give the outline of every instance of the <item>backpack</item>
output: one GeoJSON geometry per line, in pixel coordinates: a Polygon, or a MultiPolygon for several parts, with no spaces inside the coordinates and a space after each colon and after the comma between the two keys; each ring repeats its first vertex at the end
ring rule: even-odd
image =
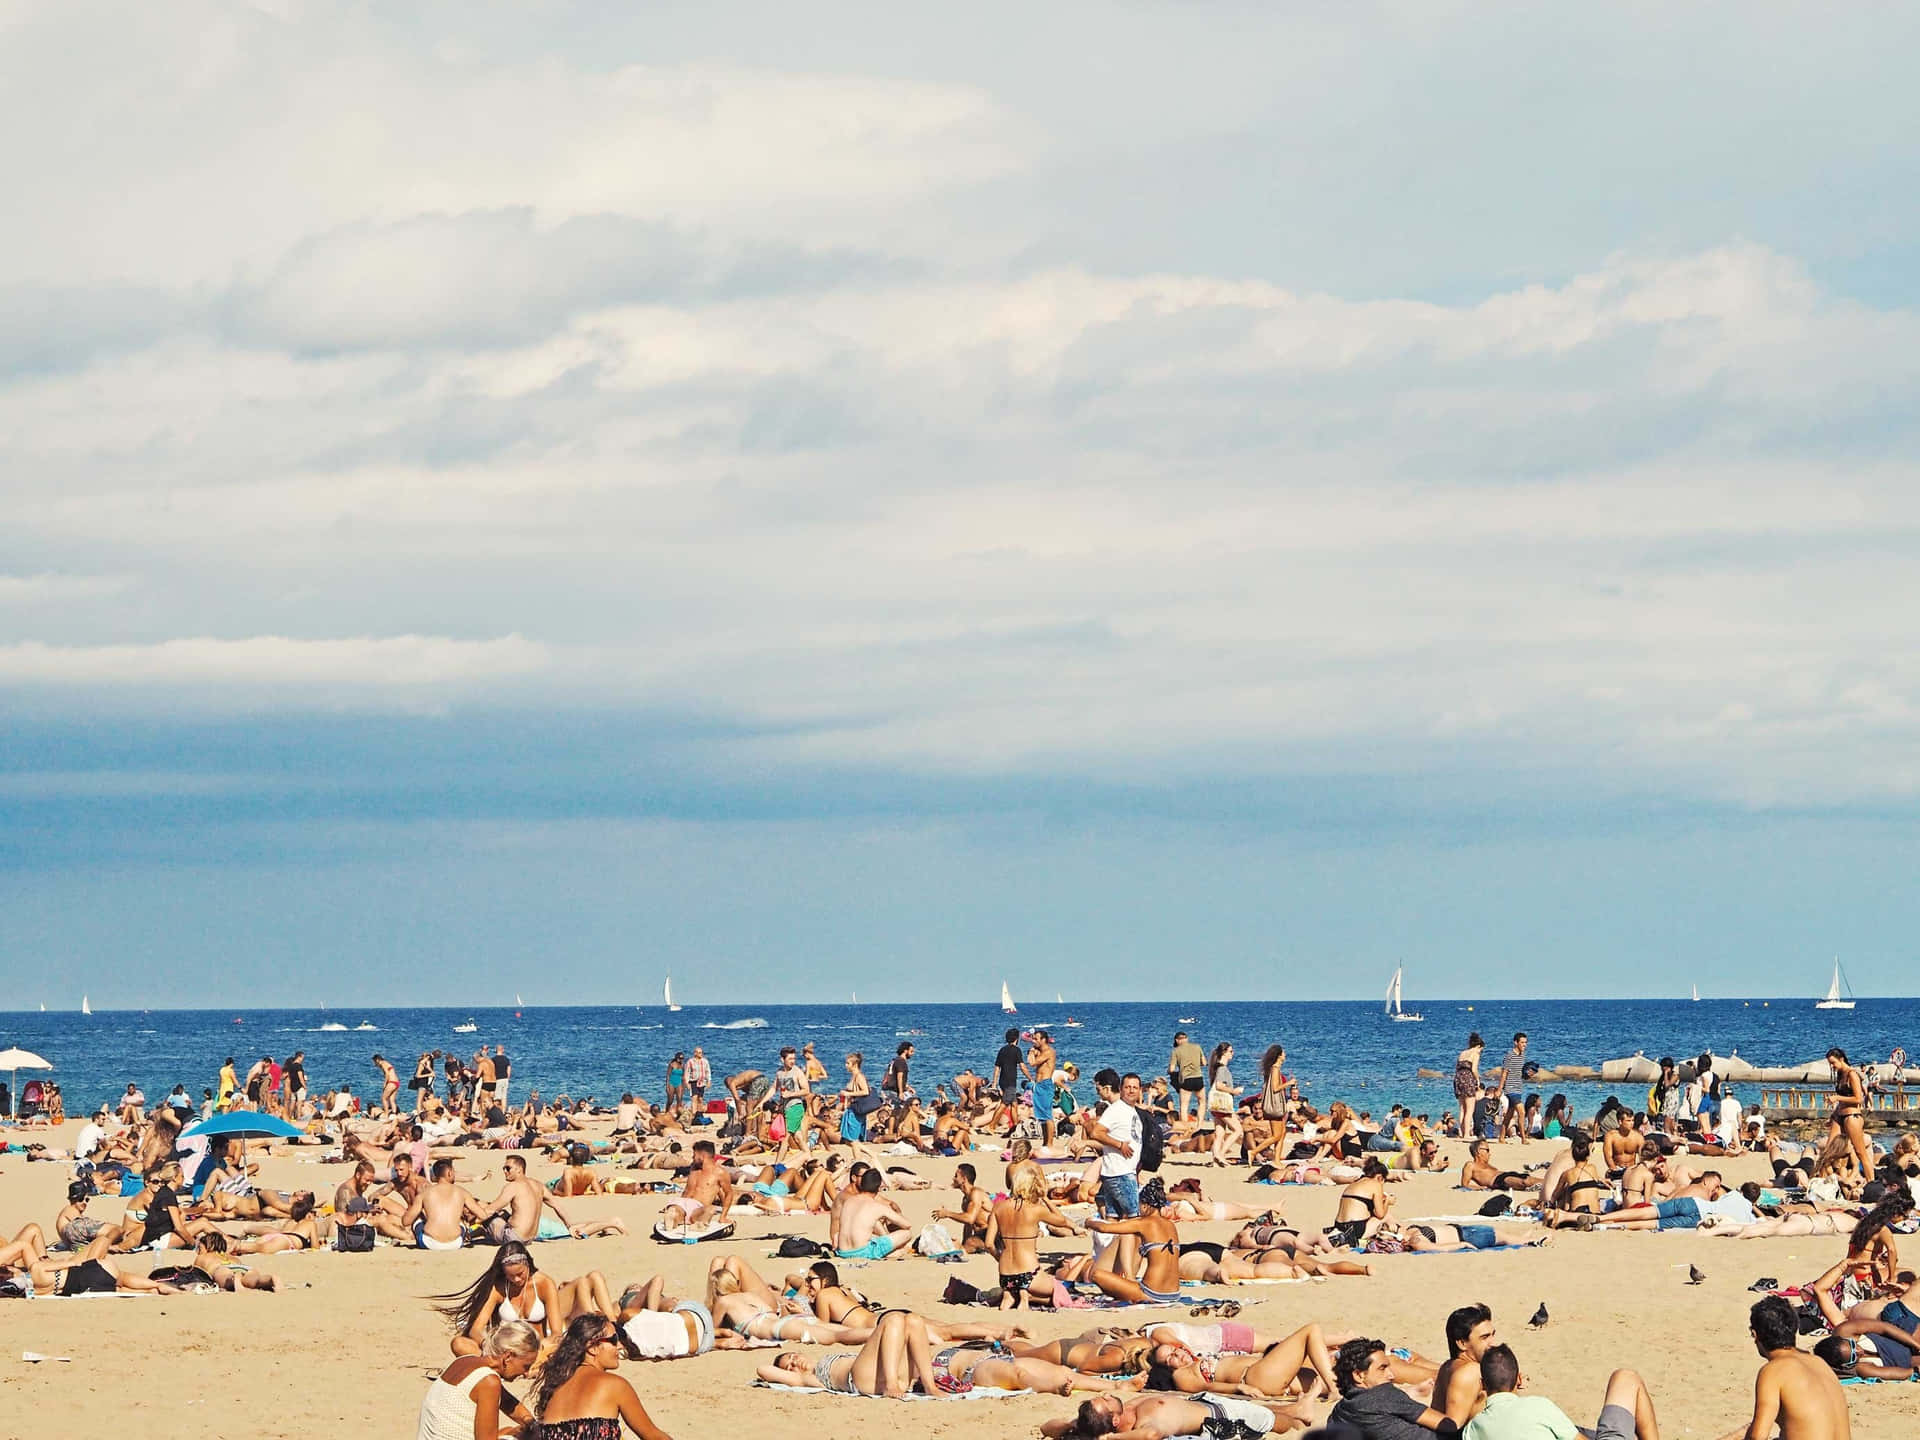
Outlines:
{"type": "Polygon", "coordinates": [[[831,1251],[829,1247],[821,1243],[797,1236],[789,1236],[781,1240],[775,1254],[780,1258],[803,1258],[814,1259],[831,1256],[831,1251]]]}
{"type": "Polygon", "coordinates": [[[1152,1112],[1143,1109],[1138,1112],[1141,1122],[1142,1134],[1138,1171],[1152,1173],[1159,1171],[1165,1158],[1167,1133],[1163,1122],[1152,1112]]]}

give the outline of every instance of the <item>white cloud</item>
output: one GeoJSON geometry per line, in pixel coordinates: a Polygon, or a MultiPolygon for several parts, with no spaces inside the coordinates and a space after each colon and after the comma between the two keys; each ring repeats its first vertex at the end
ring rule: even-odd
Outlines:
{"type": "Polygon", "coordinates": [[[52,645],[33,641],[0,646],[0,684],[31,686],[140,686],[190,689],[209,685],[249,695],[262,691],[430,691],[530,674],[548,663],[545,648],[516,634],[476,642],[439,636],[403,635],[304,640],[275,635],[232,639],[189,637],[144,644],[52,645]]]}
{"type": "MultiPolygon", "coordinates": [[[[1158,774],[1178,767],[1399,769],[1471,750],[1765,801],[1911,793],[1920,690],[1902,620],[1920,605],[1920,314],[1850,296],[1797,252],[1721,225],[1705,243],[1672,244],[1657,225],[1622,248],[1604,226],[1517,270],[1489,266],[1470,286],[1323,285],[1275,266],[1117,265],[1059,252],[1085,219],[1073,187],[1011,204],[1003,187],[1084,168],[1135,175],[1118,144],[1209,144],[1139,99],[1112,130],[1038,95],[1027,58],[970,77],[943,63],[854,66],[706,49],[676,29],[654,53],[508,44],[516,22],[484,7],[461,42],[438,44],[319,8],[282,7],[280,19],[222,9],[201,29],[146,11],[76,76],[57,14],[14,32],[30,83],[0,102],[36,203],[0,243],[0,470],[6,476],[1,685],[79,693],[188,691],[201,707],[519,698],[534,676],[545,704],[632,705],[806,725],[757,745],[763,757],[1158,774]],[[27,151],[26,112],[67,118],[51,155],[27,151]],[[137,592],[85,587],[93,574],[137,577],[137,592]]],[[[1264,99],[1239,91],[1208,111],[1237,132],[1214,160],[1269,142],[1277,173],[1303,180],[1291,224],[1338,228],[1345,191],[1363,189],[1411,254],[1426,238],[1390,170],[1337,166],[1305,131],[1277,149],[1264,99]]],[[[1142,45],[1172,13],[1149,8],[1086,43],[1142,45]]],[[[1322,26],[1305,47],[1320,64],[1365,53],[1353,31],[1322,26]]],[[[1124,83],[1085,82],[1117,114],[1124,83]]],[[[1379,116],[1346,115],[1358,151],[1379,116]]]]}

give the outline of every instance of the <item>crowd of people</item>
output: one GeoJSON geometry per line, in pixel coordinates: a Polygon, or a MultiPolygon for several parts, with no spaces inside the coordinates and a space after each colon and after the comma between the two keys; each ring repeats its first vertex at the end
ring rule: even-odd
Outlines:
{"type": "MultiPolygon", "coordinates": [[[[181,1085],[154,1104],[134,1085],[82,1127],[71,1152],[38,1152],[73,1167],[66,1206],[0,1242],[0,1295],[282,1289],[261,1257],[386,1243],[436,1251],[491,1247],[472,1284],[440,1299],[452,1360],[423,1398],[418,1433],[433,1440],[523,1432],[593,1438],[659,1434],[621,1364],[691,1360],[718,1350],[776,1347],[755,1369],[764,1386],[888,1397],[1016,1390],[1086,1397],[1048,1435],[1249,1436],[1311,1427],[1372,1440],[1465,1430],[1481,1440],[1574,1434],[1555,1402],[1521,1390],[1520,1364],[1481,1305],[1448,1316],[1443,1356],[1317,1323],[1268,1337],[1239,1321],[1236,1301],[1191,1302],[1182,1285],[1368,1278],[1379,1254],[1538,1247],[1558,1230],[1707,1228],[1729,1235],[1844,1234],[1845,1254],[1794,1303],[1771,1295],[1749,1317],[1762,1367],[1751,1434],[1786,1419],[1792,1436],[1845,1436],[1836,1380],[1914,1376],[1920,1295],[1896,1248],[1920,1189],[1920,1143],[1908,1136],[1882,1152],[1865,1137],[1858,1076],[1835,1050],[1835,1111],[1826,1141],[1795,1151],[1745,1121],[1729,1146],[1711,1060],[1663,1070],[1641,1109],[1609,1097],[1590,1118],[1529,1093],[1524,1034],[1490,1078],[1479,1073],[1479,1036],[1459,1058],[1460,1117],[1312,1105],[1274,1044],[1241,1084],[1232,1047],[1175,1033],[1164,1073],[1081,1073],[1044,1030],[1010,1030],[989,1065],[944,1077],[922,1096],[913,1040],[901,1041],[873,1084],[861,1052],[846,1053],[838,1084],[810,1045],[776,1047],[766,1065],[716,1077],[701,1047],[673,1059],[661,1099],[511,1101],[505,1053],[420,1054],[409,1077],[376,1053],[377,1100],[309,1092],[303,1054],[226,1067],[197,1104],[181,1085]],[[796,1241],[804,1269],[768,1277],[737,1253],[713,1255],[702,1294],[676,1295],[659,1274],[619,1286],[590,1266],[565,1279],[535,1263],[538,1242],[625,1232],[622,1220],[573,1213],[575,1196],[660,1192],[662,1238],[720,1236],[740,1213],[823,1216],[825,1241],[796,1241]],[[999,1319],[958,1322],[873,1303],[839,1265],[991,1255],[995,1283],[977,1288],[954,1274],[944,1296],[999,1311],[999,1319]],[[262,1185],[258,1159],[226,1136],[196,1137],[194,1121],[252,1112],[276,1116],[350,1170],[331,1195],[262,1185]],[[1250,1168],[1250,1178],[1339,1186],[1331,1224],[1294,1226],[1281,1211],[1208,1196],[1203,1177],[1216,1167],[1250,1168]],[[1035,1340],[1030,1317],[1116,1306],[1195,1307],[1191,1319],[1035,1340]],[[1447,1172],[1484,1218],[1397,1219],[1391,1185],[1418,1171],[1447,1172]],[[898,1197],[933,1184],[906,1160],[948,1157],[952,1197],[916,1226],[898,1197]],[[1774,1182],[1732,1187],[1701,1159],[1765,1150],[1774,1182]],[[1544,1162],[1502,1168],[1490,1148],[1497,1137],[1556,1141],[1544,1162]],[[481,1188],[474,1151],[503,1150],[496,1193],[481,1188]],[[1232,1226],[1218,1241],[1181,1234],[1196,1222],[1232,1226]],[[1472,1136],[1464,1158],[1443,1158],[1441,1140],[1472,1136]],[[157,1251],[162,1264],[143,1273],[127,1257],[157,1251]],[[557,1168],[546,1184],[531,1178],[530,1161],[557,1168]]],[[[1654,1401],[1641,1377],[1623,1369],[1608,1381],[1591,1434],[1658,1440],[1654,1401]]]]}

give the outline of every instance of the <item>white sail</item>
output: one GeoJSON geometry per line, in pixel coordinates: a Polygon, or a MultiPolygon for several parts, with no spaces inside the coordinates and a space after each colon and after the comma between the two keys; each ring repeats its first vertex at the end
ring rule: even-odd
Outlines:
{"type": "Polygon", "coordinates": [[[1840,967],[1836,958],[1829,988],[1824,997],[1816,1005],[1817,1009],[1850,1010],[1856,1006],[1852,999],[1843,999],[1841,995],[1842,978],[1840,967]]]}
{"type": "Polygon", "coordinates": [[[1384,1009],[1387,1016],[1396,1021],[1420,1021],[1424,1017],[1416,1012],[1404,1011],[1402,1004],[1402,986],[1403,966],[1396,969],[1388,987],[1384,1009]]]}
{"type": "Polygon", "coordinates": [[[1001,1007],[1004,1013],[1011,1014],[1017,1013],[1017,1009],[1013,1002],[1007,982],[1003,979],[1001,994],[1001,1007]]]}
{"type": "Polygon", "coordinates": [[[671,979],[669,975],[664,982],[664,1002],[667,1009],[671,1012],[678,1012],[683,1008],[674,1002],[671,987],[671,979]]]}
{"type": "Polygon", "coordinates": [[[519,992],[516,992],[516,1006],[520,1006],[524,1004],[521,996],[519,992]]]}
{"type": "Polygon", "coordinates": [[[1056,1004],[1064,1004],[1063,998],[1060,992],[1056,992],[1056,1004]]]}
{"type": "Polygon", "coordinates": [[[1700,998],[1696,984],[1691,987],[1691,998],[1693,1002],[1698,1002],[1700,998]]]}
{"type": "Polygon", "coordinates": [[[92,1013],[88,997],[83,995],[81,1010],[82,1015],[91,1015],[92,1013]]]}

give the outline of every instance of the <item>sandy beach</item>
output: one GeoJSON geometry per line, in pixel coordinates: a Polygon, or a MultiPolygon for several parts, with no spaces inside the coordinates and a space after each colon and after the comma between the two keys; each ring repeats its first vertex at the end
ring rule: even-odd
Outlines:
{"type": "MultiPolygon", "coordinates": [[[[470,1283],[491,1252],[425,1253],[382,1246],[370,1255],[300,1254],[255,1258],[292,1287],[284,1293],[0,1302],[0,1435],[96,1432],[158,1437],[412,1435],[422,1389],[448,1358],[446,1327],[423,1298],[470,1283]],[[71,1362],[24,1363],[22,1351],[71,1357],[71,1362]]],[[[1841,1253],[1837,1237],[1729,1241],[1700,1234],[1559,1233],[1547,1249],[1485,1254],[1375,1257],[1374,1276],[1303,1284],[1206,1288],[1189,1294],[1233,1294],[1258,1332],[1285,1332],[1306,1321],[1368,1333],[1440,1358],[1444,1314],[1460,1302],[1486,1301],[1526,1370],[1530,1390],[1551,1396],[1580,1423],[1592,1423],[1607,1371],[1622,1364],[1640,1370],[1654,1391],[1666,1436],[1720,1436],[1744,1421],[1756,1360],[1746,1334],[1747,1286],[1760,1276],[1808,1280],[1841,1253]],[[1553,1317],[1537,1334],[1525,1322],[1543,1300],[1553,1317]],[[1707,1272],[1703,1286],[1687,1285],[1689,1263],[1707,1272]]],[[[658,1424],[676,1438],[749,1431],[765,1419],[831,1427],[823,1434],[878,1437],[909,1433],[967,1437],[1026,1433],[1070,1404],[1052,1395],[935,1405],[776,1394],[749,1385],[760,1351],[625,1367],[658,1424]]],[[[582,1215],[625,1217],[634,1235],[538,1246],[539,1263],[562,1279],[599,1268],[614,1288],[663,1270],[674,1293],[698,1296],[712,1246],[659,1245],[645,1235],[660,1199],[626,1196],[573,1200],[582,1215]]],[[[989,1257],[946,1266],[916,1257],[842,1268],[853,1284],[874,1297],[934,1316],[963,1314],[937,1299],[952,1274],[993,1284],[989,1257]]],[[[69,1167],[0,1158],[0,1222],[9,1234],[31,1219],[47,1226],[60,1202],[69,1167]]],[[[1276,1207],[1303,1225],[1330,1220],[1336,1188],[1254,1186],[1225,1172],[1173,1164],[1168,1175],[1199,1174],[1210,1197],[1276,1207]]],[[[1901,1440],[1920,1432],[1920,1386],[1850,1387],[1854,1434],[1864,1440],[1901,1440]]],[[[773,1276],[799,1264],[768,1259],[775,1235],[825,1236],[825,1218],[747,1216],[725,1246],[773,1276]]],[[[1483,1197],[1452,1190],[1450,1175],[1423,1175],[1393,1187],[1400,1217],[1470,1213],[1483,1197]]],[[[330,1191],[346,1171],[281,1152],[261,1167],[266,1184],[330,1191]]],[[[1030,1321],[1040,1337],[1070,1334],[1129,1314],[1038,1313],[1030,1321]]],[[[462,1152],[462,1173],[488,1172],[474,1187],[485,1199],[498,1182],[501,1152],[462,1152]]],[[[951,1193],[939,1188],[897,1197],[917,1223],[951,1193]]],[[[1500,1162],[1544,1159],[1558,1142],[1500,1146],[1500,1162]]],[[[1225,1240],[1237,1226],[1226,1222],[1182,1225],[1184,1237],[1225,1240]]],[[[1720,1162],[1729,1179],[1760,1178],[1763,1158],[1720,1162]]],[[[944,1188],[953,1161],[913,1160],[911,1167],[944,1188]]],[[[977,1154],[983,1182],[1000,1178],[997,1150],[977,1154]]],[[[141,1254],[123,1262],[142,1272],[160,1258],[141,1254]]],[[[117,1218],[118,1200],[96,1201],[98,1213],[117,1218]]]]}

